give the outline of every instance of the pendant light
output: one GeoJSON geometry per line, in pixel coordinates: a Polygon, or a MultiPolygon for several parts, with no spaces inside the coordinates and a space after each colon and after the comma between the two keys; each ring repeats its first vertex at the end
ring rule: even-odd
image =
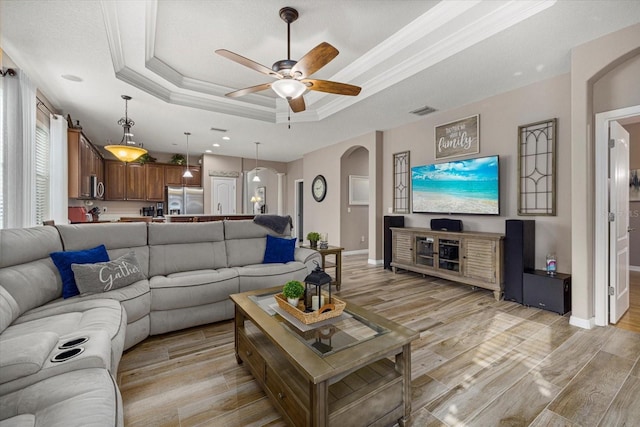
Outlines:
{"type": "Polygon", "coordinates": [[[113,154],[119,160],[126,163],[134,161],[147,152],[148,151],[142,148],[142,144],[138,144],[132,140],[131,127],[135,125],[135,123],[132,119],[128,118],[128,101],[132,99],[129,95],[125,95],[120,96],[125,100],[125,117],[121,118],[117,123],[123,127],[123,136],[120,144],[106,145],[105,149],[113,154]]]}
{"type": "Polygon", "coordinates": [[[258,147],[260,143],[261,142],[255,142],[256,146],[256,158],[255,175],[252,180],[254,182],[261,182],[261,180],[258,174],[258,147]]]}
{"type": "Polygon", "coordinates": [[[189,148],[188,143],[190,132],[183,132],[186,136],[187,152],[186,165],[186,169],[183,175],[183,178],[192,178],[193,176],[190,170],[189,169],[189,148]]]}

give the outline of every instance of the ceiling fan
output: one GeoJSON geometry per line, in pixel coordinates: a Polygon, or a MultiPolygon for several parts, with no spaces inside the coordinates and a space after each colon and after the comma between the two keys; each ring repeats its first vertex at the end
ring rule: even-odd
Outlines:
{"type": "Polygon", "coordinates": [[[253,86],[227,93],[226,96],[234,98],[271,88],[280,97],[287,100],[291,109],[295,113],[304,111],[306,106],[302,95],[307,89],[317,91],[342,95],[357,96],[362,89],[357,86],[338,82],[307,78],[337,57],[339,51],[329,43],[323,42],[312,49],[298,61],[290,60],[290,24],[298,19],[298,11],[291,7],[285,7],[279,10],[280,18],[287,23],[287,59],[278,61],[270,68],[230,51],[225,49],[219,49],[215,51],[219,55],[259,72],[278,79],[276,81],[253,86]]]}

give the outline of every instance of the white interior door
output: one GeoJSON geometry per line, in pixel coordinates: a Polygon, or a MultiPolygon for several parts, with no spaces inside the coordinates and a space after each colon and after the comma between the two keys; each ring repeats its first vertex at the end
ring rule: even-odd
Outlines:
{"type": "Polygon", "coordinates": [[[611,121],[610,126],[610,141],[614,141],[610,153],[610,212],[615,213],[615,220],[610,223],[609,233],[610,237],[610,293],[609,306],[611,323],[616,323],[629,308],[629,184],[629,134],[617,121],[611,121]]]}
{"type": "Polygon", "coordinates": [[[234,178],[212,177],[212,201],[211,212],[215,215],[219,215],[236,214],[236,179],[234,178]]]}

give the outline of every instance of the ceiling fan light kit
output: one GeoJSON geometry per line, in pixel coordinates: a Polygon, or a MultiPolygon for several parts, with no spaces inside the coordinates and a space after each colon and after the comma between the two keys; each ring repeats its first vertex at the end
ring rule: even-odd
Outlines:
{"type": "Polygon", "coordinates": [[[276,61],[271,68],[265,66],[240,55],[225,49],[217,49],[216,53],[239,64],[277,79],[275,82],[262,84],[234,91],[225,95],[233,98],[264,90],[271,88],[279,97],[287,100],[291,109],[295,113],[304,111],[306,107],[302,96],[307,89],[322,92],[341,95],[356,96],[360,93],[360,87],[344,83],[322,80],[309,79],[308,77],[326,65],[338,55],[339,51],[327,42],[322,42],[307,53],[299,61],[291,60],[290,55],[290,24],[298,19],[299,14],[295,8],[285,7],[279,10],[279,17],[287,23],[287,59],[276,61]]]}
{"type": "Polygon", "coordinates": [[[279,96],[284,99],[291,99],[296,98],[300,96],[304,93],[307,88],[303,83],[297,80],[289,78],[288,79],[284,79],[278,80],[271,84],[271,87],[275,93],[279,96]]]}
{"type": "Polygon", "coordinates": [[[105,149],[114,155],[119,160],[126,163],[133,162],[141,156],[147,154],[147,150],[143,148],[141,144],[138,144],[132,140],[133,133],[131,133],[131,127],[135,125],[134,121],[128,117],[128,101],[132,99],[129,95],[125,95],[120,96],[125,100],[125,117],[121,118],[117,123],[123,127],[123,136],[120,144],[112,144],[105,146],[105,149]]]}

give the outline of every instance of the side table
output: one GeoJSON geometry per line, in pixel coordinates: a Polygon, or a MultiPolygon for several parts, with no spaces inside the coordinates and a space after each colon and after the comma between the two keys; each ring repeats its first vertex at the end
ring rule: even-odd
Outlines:
{"type": "Polygon", "coordinates": [[[339,291],[341,286],[341,273],[342,255],[343,247],[333,246],[329,246],[325,249],[317,248],[313,248],[309,246],[301,245],[300,247],[317,250],[320,254],[322,259],[322,269],[326,271],[327,268],[335,268],[335,272],[334,279],[331,283],[331,285],[335,285],[337,290],[339,291]],[[329,255],[334,255],[334,261],[330,262],[325,258],[329,255]]]}

